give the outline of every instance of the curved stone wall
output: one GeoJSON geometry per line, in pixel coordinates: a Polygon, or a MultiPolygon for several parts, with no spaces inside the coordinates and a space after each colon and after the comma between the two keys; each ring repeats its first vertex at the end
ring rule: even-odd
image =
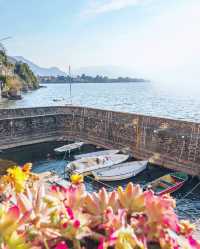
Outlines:
{"type": "Polygon", "coordinates": [[[136,159],[150,159],[150,161],[168,168],[176,169],[194,175],[200,175],[200,124],[196,123],[139,115],[135,114],[115,112],[111,111],[88,108],[71,106],[63,107],[50,107],[15,109],[0,109],[0,149],[3,149],[16,146],[53,140],[57,139],[62,136],[75,140],[78,139],[90,142],[94,144],[108,148],[126,148],[136,159]]]}

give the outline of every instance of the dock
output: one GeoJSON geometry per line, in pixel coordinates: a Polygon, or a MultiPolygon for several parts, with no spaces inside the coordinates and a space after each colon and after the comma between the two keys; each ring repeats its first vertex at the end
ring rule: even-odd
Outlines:
{"type": "Polygon", "coordinates": [[[65,145],[61,147],[55,149],[53,150],[57,153],[61,153],[70,152],[77,149],[79,149],[85,144],[82,142],[76,142],[74,143],[65,145]]]}

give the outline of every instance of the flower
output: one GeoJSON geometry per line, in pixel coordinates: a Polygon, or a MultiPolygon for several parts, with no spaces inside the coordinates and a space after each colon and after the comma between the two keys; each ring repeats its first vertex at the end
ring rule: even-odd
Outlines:
{"type": "Polygon", "coordinates": [[[107,210],[109,207],[113,209],[112,210],[115,214],[117,211],[119,206],[118,195],[116,191],[114,191],[110,193],[107,192],[105,188],[101,188],[98,193],[89,194],[89,192],[84,199],[84,210],[91,215],[91,226],[96,226],[107,220],[107,219],[104,215],[107,210]]]}
{"type": "Polygon", "coordinates": [[[84,179],[82,175],[76,174],[72,174],[74,175],[71,175],[70,179],[72,183],[72,184],[77,185],[84,182],[84,179]]]}
{"type": "Polygon", "coordinates": [[[30,246],[25,240],[24,236],[21,234],[16,232],[16,230],[20,228],[22,224],[24,225],[30,216],[30,212],[28,213],[23,214],[25,215],[20,214],[20,210],[19,210],[18,206],[12,206],[7,211],[5,207],[1,207],[0,212],[0,239],[1,237],[0,247],[1,249],[1,242],[4,241],[2,242],[8,246],[9,247],[4,247],[10,249],[18,248],[22,249],[26,249],[30,248],[30,246]]]}
{"type": "Polygon", "coordinates": [[[24,173],[21,167],[14,166],[16,167],[10,168],[7,171],[7,178],[6,176],[5,180],[8,181],[15,190],[18,193],[23,192],[25,187],[25,184],[28,178],[28,175],[25,171],[24,173]]]}
{"type": "Polygon", "coordinates": [[[130,227],[122,227],[114,233],[113,234],[110,239],[110,245],[113,246],[114,244],[115,248],[116,249],[145,249],[145,245],[139,240],[135,234],[133,229],[130,227]]]}
{"type": "Polygon", "coordinates": [[[32,163],[28,163],[24,164],[24,166],[22,167],[22,171],[26,173],[29,173],[31,171],[32,167],[32,163]]]}
{"type": "Polygon", "coordinates": [[[54,186],[47,189],[39,178],[32,179],[30,171],[31,164],[25,164],[22,168],[17,166],[8,170],[8,174],[0,179],[0,191],[4,191],[5,197],[0,204],[0,248],[5,249],[40,249],[44,248],[53,249],[66,249],[71,248],[82,249],[91,248],[106,249],[110,248],[121,249],[148,249],[152,243],[159,248],[164,249],[200,249],[200,243],[193,238],[193,226],[187,221],[180,221],[174,210],[175,206],[175,201],[169,195],[157,196],[151,191],[147,191],[143,192],[139,185],[128,184],[125,189],[119,187],[117,191],[108,192],[104,187],[97,192],[89,193],[85,190],[82,176],[78,175],[72,176],[72,184],[66,188],[54,186]]]}
{"type": "Polygon", "coordinates": [[[133,185],[133,183],[129,183],[126,187],[124,191],[122,187],[119,187],[118,189],[119,201],[122,208],[126,208],[127,209],[129,214],[131,214],[134,212],[139,212],[144,211],[145,207],[145,196],[140,186],[138,185],[133,185]]]}
{"type": "Polygon", "coordinates": [[[55,249],[68,249],[68,247],[64,241],[59,242],[56,246],[55,249]]]}
{"type": "Polygon", "coordinates": [[[193,224],[192,224],[187,220],[181,220],[180,223],[179,227],[180,225],[180,230],[181,234],[190,234],[194,231],[195,227],[193,224]]]}

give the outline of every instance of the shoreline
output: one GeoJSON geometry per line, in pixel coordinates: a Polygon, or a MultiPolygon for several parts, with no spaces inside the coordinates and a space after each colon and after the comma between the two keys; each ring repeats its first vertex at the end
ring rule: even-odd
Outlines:
{"type": "Polygon", "coordinates": [[[112,83],[117,84],[124,84],[131,83],[129,84],[138,83],[151,83],[151,81],[139,81],[123,82],[116,82],[112,81],[114,82],[70,82],[72,83],[68,82],[47,82],[49,83],[45,82],[39,82],[39,83],[44,85],[53,84],[70,84],[68,85],[73,84],[114,84],[112,83]]]}

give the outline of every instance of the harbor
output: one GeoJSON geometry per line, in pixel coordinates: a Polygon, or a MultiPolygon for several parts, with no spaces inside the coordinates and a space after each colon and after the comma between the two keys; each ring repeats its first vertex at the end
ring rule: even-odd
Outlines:
{"type": "MultiPolygon", "coordinates": [[[[64,155],[58,155],[54,153],[54,149],[62,145],[67,142],[50,142],[46,143],[32,145],[5,150],[1,157],[5,158],[9,158],[17,163],[21,165],[28,161],[33,161],[33,172],[40,174],[46,172],[53,172],[57,174],[61,179],[69,179],[65,172],[65,168],[69,163],[74,161],[76,156],[81,156],[81,154],[96,152],[101,151],[93,145],[84,145],[81,150],[74,151],[64,159],[64,155]]],[[[198,178],[190,177],[180,190],[176,191],[172,195],[177,201],[177,207],[176,211],[180,218],[192,220],[194,222],[198,222],[200,218],[200,204],[199,200],[200,196],[200,186],[198,178]],[[189,193],[194,187],[195,189],[190,193],[189,193]]],[[[141,173],[126,180],[105,182],[96,180],[91,176],[85,176],[84,179],[86,185],[86,189],[90,192],[97,191],[101,188],[104,187],[110,191],[120,186],[126,186],[128,182],[132,182],[135,184],[139,184],[142,186],[147,186],[151,182],[155,180],[164,175],[174,172],[170,170],[156,165],[150,164],[147,169],[143,170],[141,173]]]]}
{"type": "Polygon", "coordinates": [[[139,184],[143,190],[154,190],[157,196],[170,192],[177,204],[175,211],[179,219],[189,220],[197,225],[197,229],[193,237],[199,240],[200,198],[200,191],[198,156],[198,136],[194,128],[197,124],[188,122],[156,118],[126,113],[118,113],[95,109],[68,106],[64,107],[9,109],[1,109],[1,117],[0,124],[2,128],[0,135],[2,139],[0,141],[1,159],[13,161],[18,165],[22,165],[27,162],[33,162],[32,172],[42,177],[47,193],[53,185],[60,189],[70,188],[69,178],[71,174],[83,175],[87,193],[99,192],[103,188],[109,192],[117,190],[119,186],[126,187],[128,183],[139,184]],[[191,154],[191,147],[193,141],[195,147],[195,153],[191,154]],[[190,147],[186,148],[189,140],[190,147]],[[174,176],[178,176],[176,183],[174,176]],[[189,150],[188,154],[183,153],[189,150]],[[178,129],[179,125],[183,129],[178,129]],[[182,159],[187,156],[187,160],[182,159]],[[183,175],[188,176],[184,179],[183,175]]]}

